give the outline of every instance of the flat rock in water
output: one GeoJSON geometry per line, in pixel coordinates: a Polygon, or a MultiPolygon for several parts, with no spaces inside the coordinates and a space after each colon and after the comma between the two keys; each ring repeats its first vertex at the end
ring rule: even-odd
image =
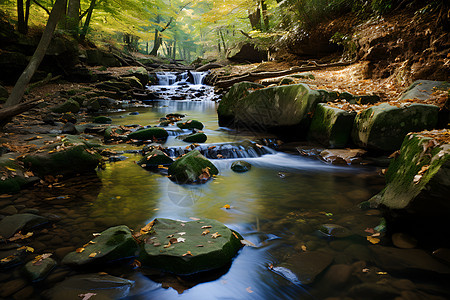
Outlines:
{"type": "Polygon", "coordinates": [[[330,237],[340,238],[344,238],[352,235],[352,232],[348,229],[342,226],[335,224],[323,224],[319,226],[319,231],[323,234],[330,237]]]}
{"type": "Polygon", "coordinates": [[[144,168],[155,168],[161,165],[165,166],[169,165],[173,163],[173,159],[168,156],[167,154],[162,151],[158,149],[153,149],[151,152],[138,162],[139,165],[144,168]]]}
{"type": "Polygon", "coordinates": [[[77,249],[77,250],[66,255],[62,261],[63,264],[78,266],[88,264],[96,264],[105,263],[109,261],[122,259],[135,256],[138,249],[137,243],[132,236],[131,231],[128,227],[124,225],[112,227],[100,233],[100,235],[96,237],[91,241],[87,243],[82,247],[77,249]]]}
{"type": "Polygon", "coordinates": [[[128,134],[128,138],[130,139],[141,140],[150,140],[161,139],[165,139],[168,137],[168,133],[165,129],[158,127],[150,127],[152,128],[141,129],[128,134]]]}
{"type": "Polygon", "coordinates": [[[201,132],[196,132],[198,133],[191,133],[193,134],[179,136],[178,138],[182,139],[184,142],[193,143],[202,143],[206,142],[207,138],[206,134],[205,134],[201,132]]]}
{"type": "Polygon", "coordinates": [[[190,274],[219,268],[230,262],[242,246],[240,241],[242,237],[218,221],[207,219],[203,219],[196,221],[184,222],[160,218],[162,219],[155,219],[152,229],[148,234],[141,236],[143,240],[140,260],[142,265],[177,274],[190,274]]]}
{"type": "Polygon", "coordinates": [[[31,261],[24,265],[24,272],[27,277],[33,282],[42,280],[43,279],[48,275],[57,264],[55,260],[49,257],[40,260],[32,261],[31,261]]]}
{"type": "Polygon", "coordinates": [[[47,223],[49,220],[43,217],[33,214],[23,213],[25,214],[17,214],[3,218],[0,222],[0,236],[5,238],[9,238],[13,236],[17,232],[22,230],[23,231],[30,230],[35,227],[47,223]]]}
{"type": "Polygon", "coordinates": [[[201,130],[205,127],[204,126],[200,121],[194,120],[189,120],[185,122],[181,122],[177,123],[177,126],[182,129],[196,129],[201,130]]]}
{"type": "Polygon", "coordinates": [[[323,272],[333,261],[333,256],[327,253],[318,251],[310,251],[298,253],[293,255],[285,262],[275,267],[281,267],[286,268],[290,270],[296,275],[298,279],[301,284],[309,284],[313,282],[316,276],[323,272]]]}
{"type": "Polygon", "coordinates": [[[84,298],[88,294],[94,294],[91,299],[108,300],[125,298],[129,293],[131,288],[134,284],[134,281],[108,275],[92,274],[86,274],[82,275],[77,275],[68,278],[62,282],[57,284],[50,290],[45,292],[46,299],[58,300],[62,299],[67,300],[78,300],[82,299],[81,294],[84,298]]]}
{"type": "Polygon", "coordinates": [[[168,169],[168,173],[175,182],[182,183],[188,183],[203,182],[208,180],[212,176],[218,174],[218,170],[213,163],[206,158],[197,150],[193,150],[191,151],[175,161],[168,169]]]}
{"type": "Polygon", "coordinates": [[[400,249],[392,247],[386,247],[375,245],[370,247],[370,248],[375,255],[374,260],[378,266],[382,269],[389,271],[411,272],[416,271],[425,271],[443,274],[450,274],[450,267],[446,266],[435,259],[424,251],[419,249],[400,249]]]}
{"type": "Polygon", "coordinates": [[[249,171],[251,168],[251,164],[245,161],[240,160],[232,163],[231,168],[234,172],[242,173],[245,172],[249,171]]]}

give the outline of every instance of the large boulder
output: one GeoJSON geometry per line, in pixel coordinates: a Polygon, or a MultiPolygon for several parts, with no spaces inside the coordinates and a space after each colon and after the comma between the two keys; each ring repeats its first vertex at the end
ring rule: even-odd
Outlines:
{"type": "Polygon", "coordinates": [[[342,148],[346,146],[349,141],[354,119],[357,113],[347,111],[329,106],[325,104],[319,103],[316,108],[309,131],[309,138],[316,140],[327,147],[336,148],[342,148]]]}
{"type": "Polygon", "coordinates": [[[52,111],[58,113],[75,113],[79,112],[80,108],[80,104],[76,101],[72,99],[68,99],[68,100],[61,104],[53,108],[52,111]]]}
{"type": "Polygon", "coordinates": [[[378,194],[371,199],[371,202],[383,205],[391,209],[406,209],[412,213],[423,215],[427,215],[430,217],[441,215],[446,216],[450,208],[450,202],[447,200],[450,193],[450,144],[447,142],[439,142],[439,138],[444,139],[450,132],[449,130],[436,131],[430,131],[436,133],[434,137],[428,132],[407,135],[404,140],[400,150],[400,155],[396,158],[392,160],[386,173],[386,187],[378,194]]]}
{"type": "Polygon", "coordinates": [[[104,300],[121,299],[127,297],[130,292],[131,287],[134,285],[134,281],[105,274],[85,274],[81,275],[78,275],[66,278],[65,280],[55,285],[52,289],[45,292],[45,298],[53,300],[65,299],[66,300],[73,300],[88,299],[92,297],[92,299],[100,299],[104,300]]]}
{"type": "Polygon", "coordinates": [[[247,96],[252,92],[257,89],[264,88],[263,85],[251,82],[244,81],[239,83],[234,84],[230,89],[223,97],[219,104],[217,110],[219,122],[219,126],[231,126],[233,122],[235,113],[235,107],[237,107],[241,99],[247,96]]]}
{"type": "Polygon", "coordinates": [[[181,122],[177,123],[177,126],[181,129],[196,129],[201,130],[205,127],[204,126],[200,121],[194,120],[189,120],[185,122],[181,122]]]}
{"type": "Polygon", "coordinates": [[[119,60],[111,53],[97,49],[87,49],[86,52],[87,63],[90,65],[99,65],[107,67],[117,67],[121,66],[121,64],[119,60]]]}
{"type": "Polygon", "coordinates": [[[183,135],[177,137],[185,142],[192,143],[202,143],[206,142],[207,138],[206,134],[205,134],[202,132],[196,132],[198,133],[194,133],[187,135],[183,135]]]}
{"type": "Polygon", "coordinates": [[[143,240],[140,260],[143,265],[159,269],[168,272],[185,275],[219,268],[228,264],[237,253],[242,246],[240,241],[242,237],[218,221],[208,219],[204,219],[188,222],[184,222],[160,218],[162,219],[155,219],[152,229],[148,234],[142,236],[143,240]]]}
{"type": "Polygon", "coordinates": [[[218,170],[213,163],[212,163],[206,158],[197,150],[193,150],[191,151],[175,161],[168,169],[168,173],[171,179],[179,183],[191,183],[200,182],[208,180],[212,176],[218,174],[218,170]]]}
{"type": "Polygon", "coordinates": [[[242,62],[246,63],[251,62],[261,62],[265,60],[267,61],[268,56],[268,52],[266,51],[261,50],[257,49],[254,45],[246,43],[245,44],[241,44],[230,50],[227,54],[227,58],[232,61],[237,62],[242,62]]]}
{"type": "Polygon", "coordinates": [[[293,85],[270,87],[254,91],[247,96],[233,103],[231,110],[234,114],[233,117],[235,125],[266,132],[271,131],[286,136],[305,137],[311,121],[312,115],[318,103],[327,101],[330,98],[329,93],[323,90],[313,90],[303,83],[293,85]]]}
{"type": "Polygon", "coordinates": [[[23,164],[39,176],[52,175],[72,175],[92,171],[96,168],[101,160],[101,156],[84,144],[78,144],[66,146],[62,145],[55,145],[55,148],[51,148],[44,152],[37,152],[29,154],[22,158],[23,164]]]}
{"type": "Polygon", "coordinates": [[[358,146],[374,150],[383,151],[391,151],[398,150],[401,145],[403,138],[410,132],[415,132],[434,128],[438,121],[438,115],[439,107],[432,105],[418,104],[394,106],[386,103],[380,105],[369,107],[356,116],[352,132],[352,138],[354,143],[358,146]]]}
{"type": "Polygon", "coordinates": [[[138,140],[153,140],[158,139],[158,140],[162,139],[166,139],[168,137],[168,133],[164,128],[156,127],[149,127],[151,128],[141,129],[137,130],[127,135],[129,139],[138,140]]]}
{"type": "Polygon", "coordinates": [[[121,259],[132,257],[136,255],[138,248],[137,243],[132,235],[131,230],[125,225],[112,227],[100,233],[100,235],[96,237],[77,250],[66,255],[62,261],[63,264],[78,266],[90,264],[99,264],[121,259]]]}
{"type": "Polygon", "coordinates": [[[446,82],[441,81],[421,80],[417,80],[410,85],[403,93],[400,99],[401,100],[413,99],[426,100],[431,97],[434,91],[442,89],[446,90],[450,88],[450,84],[446,82]]]}
{"type": "Polygon", "coordinates": [[[33,214],[26,213],[22,214],[17,214],[3,218],[0,222],[0,235],[4,238],[9,238],[13,236],[16,232],[23,231],[23,235],[27,231],[32,229],[35,227],[48,223],[49,220],[43,217],[33,214]]]}

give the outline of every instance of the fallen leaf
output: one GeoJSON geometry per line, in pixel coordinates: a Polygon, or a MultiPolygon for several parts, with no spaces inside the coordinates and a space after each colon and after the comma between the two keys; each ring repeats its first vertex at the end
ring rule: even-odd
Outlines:
{"type": "Polygon", "coordinates": [[[418,173],[418,175],[422,175],[423,174],[428,170],[430,166],[429,165],[425,165],[424,167],[423,165],[421,169],[418,173]]]}
{"type": "Polygon", "coordinates": [[[89,253],[89,257],[93,258],[94,257],[99,253],[94,252],[90,254],[89,253]]]}
{"type": "Polygon", "coordinates": [[[53,254],[51,253],[44,253],[44,254],[36,256],[32,262],[33,265],[38,265],[44,260],[48,258],[53,254]]]}
{"type": "Polygon", "coordinates": [[[228,209],[229,209],[232,207],[228,204],[227,204],[223,206],[223,208],[228,209]]]}
{"type": "Polygon", "coordinates": [[[366,227],[365,232],[372,234],[376,233],[374,232],[376,231],[372,228],[367,228],[366,227]]]}
{"type": "Polygon", "coordinates": [[[373,237],[379,237],[381,234],[378,232],[371,235],[373,237]]]}
{"type": "Polygon", "coordinates": [[[34,252],[34,248],[27,246],[23,246],[17,249],[18,250],[25,250],[27,252],[34,252]]]}
{"type": "Polygon", "coordinates": [[[385,272],[380,272],[382,271],[378,272],[377,271],[377,275],[386,275],[389,273],[385,272]]]}
{"type": "Polygon", "coordinates": [[[367,273],[371,270],[367,268],[363,268],[365,269],[362,269],[363,274],[364,273],[367,273]]]}
{"type": "Polygon", "coordinates": [[[413,180],[414,184],[418,184],[420,181],[422,177],[422,175],[415,175],[413,180]]]}
{"type": "Polygon", "coordinates": [[[369,236],[367,236],[367,239],[370,243],[375,244],[379,243],[380,241],[380,239],[375,237],[369,236]]]}
{"type": "Polygon", "coordinates": [[[9,255],[11,256],[8,256],[0,260],[1,263],[6,263],[11,261],[16,258],[15,257],[14,255],[13,255],[9,255]]]}
{"type": "Polygon", "coordinates": [[[98,294],[94,293],[87,293],[85,294],[79,294],[78,296],[83,299],[80,300],[88,300],[92,297],[98,294]]]}
{"type": "Polygon", "coordinates": [[[186,232],[178,232],[180,233],[176,233],[179,234],[181,236],[186,234],[186,232]]]}
{"type": "Polygon", "coordinates": [[[204,225],[206,226],[202,226],[201,229],[212,228],[212,226],[210,225],[204,225]]]}
{"type": "Polygon", "coordinates": [[[305,245],[301,245],[301,247],[302,251],[306,252],[307,251],[307,247],[305,245]]]}
{"type": "Polygon", "coordinates": [[[100,236],[101,236],[101,233],[93,233],[92,235],[95,237],[100,236]]]}
{"type": "Polygon", "coordinates": [[[215,239],[221,236],[222,235],[217,232],[213,233],[215,234],[211,234],[211,238],[215,239]]]}
{"type": "Polygon", "coordinates": [[[192,251],[186,251],[188,252],[182,255],[183,256],[189,256],[187,255],[192,256],[194,255],[190,252],[192,251]]]}
{"type": "Polygon", "coordinates": [[[8,240],[11,241],[15,241],[21,239],[25,239],[30,237],[34,234],[32,232],[28,232],[28,233],[24,235],[23,235],[20,230],[18,233],[14,234],[15,235],[8,240]]]}
{"type": "Polygon", "coordinates": [[[172,238],[168,241],[172,244],[178,243],[178,242],[177,238],[172,238]]]}
{"type": "Polygon", "coordinates": [[[186,239],[185,238],[181,238],[181,237],[177,239],[177,241],[178,243],[185,242],[186,239]]]}
{"type": "Polygon", "coordinates": [[[168,244],[163,246],[165,248],[167,248],[171,246],[170,240],[168,244]]]}
{"type": "Polygon", "coordinates": [[[84,248],[80,247],[82,248],[77,248],[76,251],[77,253],[81,253],[86,249],[84,248]]]}
{"type": "Polygon", "coordinates": [[[170,234],[172,235],[169,235],[165,238],[170,238],[174,237],[174,234],[170,234]]]}
{"type": "Polygon", "coordinates": [[[140,268],[141,266],[141,262],[135,259],[131,264],[132,267],[135,268],[140,268]]]}
{"type": "Polygon", "coordinates": [[[157,242],[153,244],[155,248],[156,247],[161,246],[161,243],[157,242]]]}
{"type": "Polygon", "coordinates": [[[156,219],[152,221],[147,224],[142,228],[140,230],[140,234],[142,234],[143,235],[148,233],[149,232],[150,232],[156,221],[156,219]]]}
{"type": "Polygon", "coordinates": [[[96,274],[103,276],[108,275],[108,273],[104,272],[99,272],[96,274]]]}
{"type": "Polygon", "coordinates": [[[190,218],[190,219],[196,221],[201,220],[199,218],[191,217],[190,218]]]}
{"type": "Polygon", "coordinates": [[[253,290],[252,292],[251,287],[247,287],[246,290],[248,293],[253,293],[253,290]]]}
{"type": "Polygon", "coordinates": [[[204,247],[204,245],[198,245],[195,247],[204,247]]]}
{"type": "Polygon", "coordinates": [[[232,233],[236,239],[240,240],[240,239],[237,234],[233,231],[232,232],[232,233]]]}
{"type": "Polygon", "coordinates": [[[206,235],[211,232],[207,229],[203,231],[202,234],[202,235],[206,235]]]}
{"type": "Polygon", "coordinates": [[[247,240],[243,239],[244,240],[240,240],[241,244],[248,246],[255,247],[257,246],[253,243],[247,240]]]}

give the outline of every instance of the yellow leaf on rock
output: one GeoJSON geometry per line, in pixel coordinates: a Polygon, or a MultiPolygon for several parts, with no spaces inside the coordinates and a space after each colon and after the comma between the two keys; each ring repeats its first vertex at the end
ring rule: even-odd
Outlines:
{"type": "Polygon", "coordinates": [[[211,232],[207,229],[203,231],[202,234],[202,235],[206,235],[211,232]]]}
{"type": "Polygon", "coordinates": [[[221,234],[220,234],[217,232],[213,234],[211,234],[211,238],[216,239],[216,238],[221,236],[221,234]]]}
{"type": "Polygon", "coordinates": [[[18,250],[26,250],[26,252],[34,252],[34,248],[27,246],[23,246],[17,249],[18,250]]]}
{"type": "Polygon", "coordinates": [[[375,237],[369,236],[367,236],[367,239],[370,243],[375,244],[379,243],[380,241],[380,239],[375,237]]]}
{"type": "Polygon", "coordinates": [[[94,253],[89,254],[89,257],[93,258],[94,257],[98,254],[96,252],[92,252],[94,253]]]}
{"type": "Polygon", "coordinates": [[[228,204],[227,204],[223,206],[223,208],[228,209],[229,209],[232,207],[228,204]]]}
{"type": "Polygon", "coordinates": [[[84,248],[80,247],[82,248],[77,248],[76,251],[77,253],[81,253],[86,249],[84,248]]]}

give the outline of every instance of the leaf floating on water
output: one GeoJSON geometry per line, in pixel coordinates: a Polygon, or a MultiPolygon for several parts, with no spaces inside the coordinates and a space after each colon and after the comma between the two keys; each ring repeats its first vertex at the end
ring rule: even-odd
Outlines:
{"type": "Polygon", "coordinates": [[[95,257],[98,253],[94,252],[90,254],[89,255],[90,259],[91,258],[95,257]]]}
{"type": "Polygon", "coordinates": [[[82,248],[77,248],[76,251],[77,253],[81,253],[86,249],[84,248],[80,247],[82,248]]]}
{"type": "Polygon", "coordinates": [[[140,261],[135,259],[131,264],[132,267],[135,268],[139,268],[141,267],[141,263],[140,261]]]}
{"type": "Polygon", "coordinates": [[[194,255],[190,252],[192,251],[186,251],[188,252],[182,255],[183,256],[192,256],[194,255]]]}
{"type": "Polygon", "coordinates": [[[255,244],[250,241],[243,239],[244,240],[240,240],[241,244],[252,247],[257,247],[255,244]]]}
{"type": "Polygon", "coordinates": [[[375,237],[369,236],[367,236],[367,239],[370,243],[375,244],[379,243],[380,241],[380,239],[375,237]]]}
{"type": "Polygon", "coordinates": [[[206,235],[211,232],[207,229],[203,231],[202,234],[202,235],[206,235]]]}
{"type": "Polygon", "coordinates": [[[83,298],[80,300],[88,300],[92,297],[98,294],[94,293],[87,293],[85,294],[79,294],[78,297],[83,298]]]}
{"type": "Polygon", "coordinates": [[[246,290],[248,293],[253,293],[253,290],[252,292],[251,287],[247,287],[246,290]]]}
{"type": "Polygon", "coordinates": [[[215,234],[211,234],[211,238],[215,239],[221,236],[222,235],[217,232],[213,233],[215,234]]]}
{"type": "Polygon", "coordinates": [[[8,256],[0,260],[1,263],[6,263],[12,261],[14,259],[15,259],[16,256],[12,255],[8,256]]]}
{"type": "Polygon", "coordinates": [[[228,204],[227,204],[223,206],[223,208],[228,209],[229,209],[232,207],[228,204]]]}

